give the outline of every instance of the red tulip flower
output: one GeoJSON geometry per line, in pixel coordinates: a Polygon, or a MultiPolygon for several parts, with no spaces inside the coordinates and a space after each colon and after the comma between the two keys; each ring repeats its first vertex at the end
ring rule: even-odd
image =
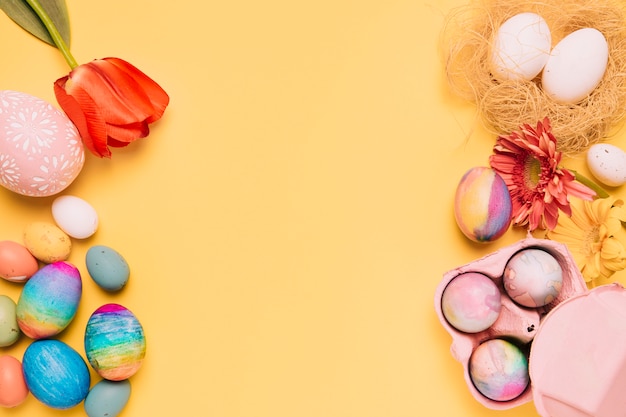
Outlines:
{"type": "MultiPolygon", "coordinates": [[[[13,5],[19,9],[17,15],[35,13],[50,36],[51,41],[60,51],[71,69],[69,74],[57,80],[54,84],[54,92],[59,104],[78,130],[86,148],[99,157],[111,157],[110,147],[123,147],[140,138],[146,137],[149,133],[148,125],[160,119],[169,103],[169,96],[158,84],[141,71],[129,63],[119,58],[107,58],[94,60],[86,64],[78,65],[71,53],[67,43],[59,31],[54,21],[38,0],[24,0],[13,5]]],[[[67,26],[67,16],[57,16],[67,26]]],[[[55,2],[51,0],[47,3],[52,10],[51,3],[55,2]]],[[[56,6],[57,11],[64,8],[56,6]]],[[[26,23],[32,21],[26,18],[26,23]]]]}
{"type": "Polygon", "coordinates": [[[111,157],[110,147],[123,147],[137,139],[146,137],[150,131],[148,125],[161,118],[169,102],[169,96],[157,83],[131,64],[119,58],[103,58],[75,67],[68,75],[57,80],[54,85],[54,90],[58,103],[76,126],[86,148],[99,157],[111,157]]]}

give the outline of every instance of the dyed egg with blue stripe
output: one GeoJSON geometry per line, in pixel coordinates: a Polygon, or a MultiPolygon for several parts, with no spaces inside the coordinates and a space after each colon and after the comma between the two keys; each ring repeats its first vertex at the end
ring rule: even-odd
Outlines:
{"type": "Polygon", "coordinates": [[[24,334],[33,339],[47,338],[58,334],[68,326],[75,316],[82,294],[82,282],[79,270],[72,264],[64,261],[60,261],[43,266],[27,281],[22,290],[16,306],[16,313],[18,325],[24,334]]]}
{"type": "Polygon", "coordinates": [[[90,382],[90,373],[87,365],[80,354],[64,342],[54,339],[36,340],[28,346],[23,355],[22,365],[25,382],[28,388],[35,398],[47,406],[58,409],[67,409],[75,406],[84,400],[89,392],[90,382]]]}
{"type": "Polygon", "coordinates": [[[129,378],[137,372],[143,361],[146,351],[146,341],[142,325],[131,311],[125,307],[118,304],[111,303],[99,307],[90,317],[87,323],[84,339],[85,350],[88,361],[96,372],[105,379],[113,381],[119,381],[129,378]]]}
{"type": "Polygon", "coordinates": [[[487,167],[474,167],[467,171],[459,182],[455,195],[454,210],[457,225],[466,237],[476,242],[491,242],[501,237],[508,229],[511,223],[512,203],[509,191],[502,177],[494,169],[487,167]]]}

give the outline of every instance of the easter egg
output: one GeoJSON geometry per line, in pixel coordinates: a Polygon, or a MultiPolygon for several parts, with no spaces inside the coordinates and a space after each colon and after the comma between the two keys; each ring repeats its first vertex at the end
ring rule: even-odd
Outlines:
{"type": "Polygon", "coordinates": [[[19,405],[25,400],[28,395],[29,391],[23,375],[22,365],[18,359],[9,355],[2,355],[0,358],[0,407],[11,408],[19,405]]]}
{"type": "Polygon", "coordinates": [[[540,16],[534,13],[524,12],[507,19],[500,27],[496,33],[492,56],[492,72],[495,78],[502,80],[532,80],[541,72],[549,57],[551,46],[551,32],[545,20],[540,16]]]}
{"type": "Polygon", "coordinates": [[[84,338],[85,351],[88,361],[96,372],[105,379],[116,381],[124,380],[135,374],[139,369],[145,356],[146,348],[146,341],[142,325],[131,311],[118,304],[111,303],[103,305],[93,312],[87,323],[84,338]]]}
{"type": "Polygon", "coordinates": [[[518,252],[510,258],[506,265],[503,276],[503,283],[506,292],[513,301],[522,306],[534,308],[543,306],[555,300],[561,290],[563,281],[563,271],[558,261],[548,252],[540,249],[528,248],[518,252]]]}
{"type": "Polygon", "coordinates": [[[500,175],[494,170],[488,167],[473,167],[464,174],[457,187],[455,195],[454,206],[455,218],[458,226],[465,236],[476,242],[491,242],[502,236],[508,229],[511,222],[512,206],[511,198],[506,184],[500,175]]]}
{"type": "Polygon", "coordinates": [[[456,277],[448,283],[442,295],[441,306],[444,317],[455,329],[468,333],[476,333],[488,329],[498,318],[502,307],[500,291],[494,281],[481,273],[467,272],[456,277]]]}
{"type": "Polygon", "coordinates": [[[525,391],[529,384],[528,359],[516,345],[503,339],[490,339],[478,346],[473,352],[469,361],[469,373],[472,383],[481,394],[494,401],[509,401],[518,397],[525,391]]]}
{"type": "Polygon", "coordinates": [[[86,201],[78,197],[70,195],[63,195],[54,199],[51,208],[53,217],[56,223],[65,233],[74,238],[79,239],[84,239],[93,235],[96,231],[98,227],[98,216],[93,206],[86,201]]]}
{"type": "Polygon", "coordinates": [[[86,413],[89,417],[115,417],[119,415],[129,400],[131,392],[131,385],[128,379],[120,381],[111,381],[103,379],[91,388],[85,400],[84,405],[86,413]]]}
{"type": "Polygon", "coordinates": [[[18,340],[21,333],[17,320],[16,309],[16,304],[8,295],[0,295],[0,347],[6,347],[12,345],[18,340]]]}
{"type": "Polygon", "coordinates": [[[542,87],[547,94],[558,103],[567,104],[576,104],[589,95],[598,85],[602,79],[607,67],[609,55],[608,44],[603,34],[595,28],[582,28],[571,33],[558,42],[551,52],[542,74],[542,87]]]}
{"type": "Polygon", "coordinates": [[[77,177],[83,167],[85,158],[82,141],[76,128],[65,114],[42,99],[20,92],[3,89],[0,93],[0,185],[16,193],[28,196],[43,197],[56,194],[67,188],[77,177]]]}
{"type": "Polygon", "coordinates": [[[86,254],[86,266],[88,271],[94,282],[102,288],[108,291],[117,291],[123,288],[126,284],[129,278],[130,273],[130,269],[128,264],[124,257],[112,248],[102,245],[97,245],[90,248],[86,254]]]}
{"type": "Polygon", "coordinates": [[[88,394],[90,383],[90,375],[89,370],[83,358],[71,347],[62,341],[54,339],[36,340],[28,346],[23,356],[23,371],[26,383],[33,396],[47,406],[58,409],[67,409],[73,407],[83,401],[88,394]]]}
{"type": "Polygon", "coordinates": [[[34,222],[27,225],[24,230],[23,235],[24,245],[35,258],[46,264],[67,260],[71,252],[72,244],[70,237],[58,227],[52,223],[44,222],[34,222]]]}
{"type": "Polygon", "coordinates": [[[23,282],[30,278],[39,268],[39,265],[36,258],[30,253],[26,247],[14,241],[5,240],[0,242],[0,277],[13,282],[23,282]]]}
{"type": "Polygon", "coordinates": [[[614,145],[606,143],[593,144],[588,150],[586,159],[588,168],[593,176],[600,182],[607,186],[612,187],[620,186],[626,183],[626,152],[620,148],[614,145]]]}
{"type": "Polygon", "coordinates": [[[73,265],[67,262],[57,262],[44,266],[27,281],[23,288],[17,303],[17,318],[19,326],[23,333],[34,340],[53,336],[64,330],[70,323],[75,316],[82,293],[82,283],[79,270],[73,265]]]}

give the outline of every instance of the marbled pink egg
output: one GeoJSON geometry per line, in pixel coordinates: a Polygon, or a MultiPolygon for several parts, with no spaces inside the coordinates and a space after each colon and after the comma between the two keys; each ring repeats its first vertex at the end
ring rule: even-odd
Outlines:
{"type": "Polygon", "coordinates": [[[82,142],[76,128],[65,114],[50,104],[43,100],[25,93],[8,90],[0,90],[0,185],[16,193],[28,196],[43,197],[57,194],[69,186],[79,174],[84,164],[85,155],[82,142]]]}

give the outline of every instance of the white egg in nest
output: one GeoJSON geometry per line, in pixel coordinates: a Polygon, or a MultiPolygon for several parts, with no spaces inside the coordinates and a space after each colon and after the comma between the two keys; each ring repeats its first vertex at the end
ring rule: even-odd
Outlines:
{"type": "Polygon", "coordinates": [[[25,93],[9,90],[0,90],[0,185],[11,191],[25,196],[44,197],[56,194],[67,188],[76,178],[84,165],[85,157],[83,145],[76,127],[63,112],[44,100],[25,93]]]}

